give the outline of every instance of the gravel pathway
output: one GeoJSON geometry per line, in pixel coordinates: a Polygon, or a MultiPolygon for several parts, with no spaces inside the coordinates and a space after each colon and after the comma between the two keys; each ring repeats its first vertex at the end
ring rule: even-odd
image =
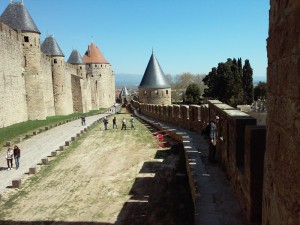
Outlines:
{"type": "Polygon", "coordinates": [[[38,164],[40,164],[42,159],[50,156],[52,151],[58,150],[60,146],[64,146],[66,141],[68,141],[79,133],[94,122],[109,114],[100,114],[92,116],[86,117],[86,125],[82,127],[80,119],[72,121],[49,130],[34,136],[17,144],[21,150],[20,166],[17,171],[15,167],[15,162],[13,162],[13,170],[7,170],[7,165],[5,157],[6,152],[0,152],[0,194],[4,193],[7,188],[12,186],[12,180],[19,179],[23,178],[29,171],[29,168],[36,166],[38,164]]]}

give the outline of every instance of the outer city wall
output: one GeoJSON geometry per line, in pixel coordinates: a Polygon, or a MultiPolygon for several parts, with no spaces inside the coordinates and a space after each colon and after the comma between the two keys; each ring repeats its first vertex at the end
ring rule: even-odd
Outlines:
{"type": "Polygon", "coordinates": [[[0,58],[0,121],[0,127],[4,127],[12,124],[22,122],[28,120],[27,107],[26,94],[25,90],[24,65],[23,48],[20,40],[22,39],[21,33],[14,31],[4,24],[0,22],[0,47],[1,51],[0,58]]]}
{"type": "Polygon", "coordinates": [[[262,213],[262,195],[263,173],[265,145],[265,132],[266,130],[264,126],[256,126],[256,119],[219,101],[211,100],[205,105],[172,105],[166,106],[140,103],[136,101],[131,102],[134,107],[139,109],[142,114],[156,119],[160,121],[168,123],[200,133],[217,114],[220,118],[218,129],[217,160],[222,164],[237,195],[241,204],[244,209],[249,221],[254,222],[261,221],[262,213]]]}

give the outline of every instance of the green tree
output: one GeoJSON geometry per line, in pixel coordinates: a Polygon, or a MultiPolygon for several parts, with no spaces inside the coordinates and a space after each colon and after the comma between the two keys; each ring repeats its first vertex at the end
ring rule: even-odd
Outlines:
{"type": "Polygon", "coordinates": [[[266,82],[260,82],[256,85],[258,86],[255,86],[254,91],[254,99],[255,101],[259,99],[266,99],[266,92],[267,86],[266,82]]]}
{"type": "Polygon", "coordinates": [[[245,63],[243,67],[243,73],[242,80],[243,84],[244,98],[244,104],[252,104],[253,100],[253,70],[251,67],[249,60],[245,60],[245,63]]]}
{"type": "MultiPolygon", "coordinates": [[[[224,64],[223,62],[219,63],[217,68],[213,67],[210,73],[203,79],[204,84],[208,87],[204,91],[204,97],[207,97],[217,99],[223,102],[233,106],[244,103],[244,93],[243,78],[242,80],[243,74],[243,70],[241,57],[237,60],[228,58],[224,64]]],[[[245,71],[251,71],[249,68],[250,64],[248,60],[245,71]]]]}
{"type": "Polygon", "coordinates": [[[185,94],[186,98],[186,102],[190,104],[196,104],[200,103],[201,95],[201,90],[198,84],[194,83],[191,83],[187,88],[185,94]]]}

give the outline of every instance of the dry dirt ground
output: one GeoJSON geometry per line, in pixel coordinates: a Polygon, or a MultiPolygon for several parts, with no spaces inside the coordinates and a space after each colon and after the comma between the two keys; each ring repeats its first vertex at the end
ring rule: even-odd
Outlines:
{"type": "Polygon", "coordinates": [[[159,148],[153,134],[155,130],[135,119],[135,130],[130,130],[129,114],[117,114],[118,129],[112,129],[112,117],[109,118],[109,129],[104,131],[102,122],[82,137],[68,149],[62,152],[47,165],[42,167],[40,172],[36,175],[28,176],[21,189],[8,191],[2,198],[0,205],[0,224],[26,225],[49,224],[62,225],[77,224],[93,224],[97,225],[110,224],[122,224],[126,225],[145,224],[181,224],[193,224],[193,217],[192,202],[188,187],[188,182],[185,174],[183,161],[179,145],[171,148],[159,148]],[[125,116],[127,120],[127,130],[121,130],[121,120],[125,116]]]}

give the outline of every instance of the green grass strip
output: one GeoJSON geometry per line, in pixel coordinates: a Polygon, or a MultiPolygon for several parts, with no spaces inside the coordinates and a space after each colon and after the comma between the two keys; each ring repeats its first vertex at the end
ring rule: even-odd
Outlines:
{"type": "MultiPolygon", "coordinates": [[[[14,141],[16,138],[43,127],[53,125],[60,122],[77,117],[81,116],[83,114],[81,113],[72,113],[74,114],[66,115],[60,115],[47,117],[46,120],[31,120],[11,125],[11,126],[0,128],[0,146],[3,146],[5,143],[5,141],[14,141]]],[[[87,116],[89,116],[101,113],[105,111],[105,109],[101,109],[97,110],[92,110],[84,114],[87,116]]]]}

